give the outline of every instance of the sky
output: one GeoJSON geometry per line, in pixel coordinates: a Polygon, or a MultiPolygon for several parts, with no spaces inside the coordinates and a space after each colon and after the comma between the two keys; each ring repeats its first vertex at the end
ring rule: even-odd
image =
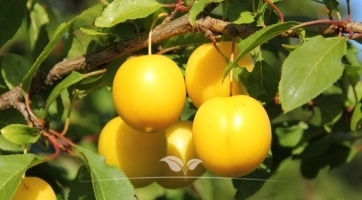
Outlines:
{"type": "MultiPolygon", "coordinates": [[[[353,21],[362,22],[362,12],[360,12],[360,11],[362,7],[362,0],[350,0],[351,16],[351,21],[353,21]]],[[[362,45],[355,42],[351,42],[356,45],[359,50],[358,56],[360,61],[362,61],[362,45]]],[[[346,1],[344,0],[339,0],[340,4],[341,4],[339,8],[340,10],[342,9],[346,9],[345,4],[346,6],[346,1]]]]}

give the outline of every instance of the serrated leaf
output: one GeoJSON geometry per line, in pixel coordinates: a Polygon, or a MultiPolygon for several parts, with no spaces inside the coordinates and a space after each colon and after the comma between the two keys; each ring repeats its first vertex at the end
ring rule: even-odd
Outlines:
{"type": "Polygon", "coordinates": [[[238,47],[239,52],[238,56],[234,59],[234,61],[229,63],[226,67],[224,74],[224,77],[229,73],[231,69],[235,68],[235,67],[239,61],[251,51],[258,46],[265,42],[286,31],[299,23],[295,22],[286,22],[284,23],[280,23],[272,25],[271,25],[256,32],[240,42],[237,47],[238,47]]]}
{"type": "Polygon", "coordinates": [[[60,24],[59,26],[55,32],[53,37],[36,60],[26,75],[22,83],[23,94],[24,93],[26,94],[29,90],[32,78],[37,71],[41,64],[51,52],[63,35],[68,29],[73,22],[74,19],[67,22],[60,24]]]}
{"type": "Polygon", "coordinates": [[[182,160],[175,156],[168,156],[163,158],[159,161],[163,161],[166,162],[172,171],[177,172],[181,171],[183,166],[183,164],[182,160]]]}
{"type": "Polygon", "coordinates": [[[281,80],[279,84],[280,101],[284,112],[287,112],[300,106],[307,102],[318,95],[329,87],[341,77],[344,67],[341,61],[342,56],[346,53],[346,41],[344,37],[332,38],[324,38],[321,36],[317,36],[308,41],[292,52],[290,54],[285,60],[282,67],[282,71],[281,80]]]}
{"type": "Polygon", "coordinates": [[[27,0],[17,0],[15,1],[0,1],[0,27],[2,27],[0,30],[0,47],[1,47],[10,39],[14,36],[20,26],[25,15],[26,7],[27,0]]]}
{"type": "Polygon", "coordinates": [[[196,19],[199,13],[202,12],[205,7],[209,4],[215,2],[221,2],[224,0],[195,0],[190,10],[189,11],[189,21],[191,25],[194,25],[196,21],[196,19]]]}
{"type": "Polygon", "coordinates": [[[130,19],[134,19],[143,18],[158,10],[162,6],[157,1],[153,0],[136,0],[138,1],[130,0],[114,0],[105,8],[101,16],[96,19],[95,25],[99,27],[112,27],[119,23],[123,22],[130,19]]]}
{"type": "Polygon", "coordinates": [[[14,195],[22,177],[29,166],[33,162],[36,157],[34,154],[15,154],[11,155],[1,155],[0,158],[0,191],[0,195],[1,199],[12,199],[13,195],[14,195]]]}
{"type": "Polygon", "coordinates": [[[262,60],[261,61],[257,61],[253,70],[251,74],[256,80],[259,84],[264,90],[264,94],[259,95],[257,99],[263,102],[267,103],[274,99],[275,96],[278,90],[278,85],[280,78],[279,76],[266,61],[262,60]]]}
{"type": "Polygon", "coordinates": [[[30,61],[25,58],[21,56],[16,54],[9,53],[5,55],[4,54],[1,65],[1,73],[8,88],[12,89],[19,85],[22,81],[29,69],[30,69],[31,65],[30,61]]]}
{"type": "Polygon", "coordinates": [[[192,159],[187,162],[187,166],[189,170],[194,170],[202,161],[199,159],[192,159]]]}
{"type": "Polygon", "coordinates": [[[16,144],[21,145],[25,145],[29,144],[34,143],[40,138],[41,134],[38,128],[34,127],[30,127],[26,125],[20,124],[11,124],[1,129],[0,131],[5,138],[10,141],[16,144]]]}
{"type": "Polygon", "coordinates": [[[266,92],[263,87],[253,75],[249,72],[248,72],[246,68],[242,67],[235,67],[233,71],[234,77],[238,82],[239,88],[241,87],[245,87],[247,91],[250,96],[256,99],[258,99],[259,96],[262,95],[266,94],[266,92]],[[239,84],[241,83],[242,85],[239,84]]]}
{"type": "Polygon", "coordinates": [[[93,189],[97,200],[111,200],[115,199],[120,200],[129,200],[136,199],[134,195],[135,194],[133,186],[123,172],[122,172],[117,168],[113,166],[108,166],[105,162],[105,158],[102,156],[77,145],[76,150],[80,152],[85,158],[89,167],[91,175],[91,181],[93,185],[93,189]]]}
{"type": "Polygon", "coordinates": [[[68,197],[68,200],[96,200],[92,185],[90,173],[88,169],[85,165],[82,165],[79,169],[75,179],[73,179],[70,185],[70,189],[68,197]]]}

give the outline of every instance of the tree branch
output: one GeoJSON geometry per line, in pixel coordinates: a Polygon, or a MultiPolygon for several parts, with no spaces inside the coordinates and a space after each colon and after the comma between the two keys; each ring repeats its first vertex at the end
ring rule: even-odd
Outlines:
{"type": "MultiPolygon", "coordinates": [[[[64,60],[58,63],[52,69],[44,69],[37,74],[33,79],[30,93],[34,94],[53,84],[55,82],[71,73],[73,71],[91,70],[98,66],[103,65],[115,59],[132,53],[136,51],[147,47],[148,41],[148,34],[144,33],[134,38],[127,40],[118,42],[104,49],[89,53],[88,54],[64,60]]],[[[242,24],[240,25],[212,18],[201,13],[195,25],[193,26],[189,23],[188,14],[183,15],[183,16],[168,23],[161,24],[155,27],[152,40],[153,44],[166,40],[172,37],[192,32],[205,32],[205,30],[211,31],[211,33],[226,34],[232,36],[246,37],[261,29],[262,28],[249,24],[242,24]]],[[[12,90],[0,95],[0,111],[14,107],[16,103],[24,101],[21,86],[18,86],[12,90]]],[[[314,24],[307,27],[323,35],[329,35],[338,33],[336,24],[314,24]]],[[[347,27],[354,33],[360,33],[362,29],[362,23],[358,22],[348,22],[347,27]]],[[[295,37],[294,31],[288,31],[280,35],[286,37],[295,37]]]]}

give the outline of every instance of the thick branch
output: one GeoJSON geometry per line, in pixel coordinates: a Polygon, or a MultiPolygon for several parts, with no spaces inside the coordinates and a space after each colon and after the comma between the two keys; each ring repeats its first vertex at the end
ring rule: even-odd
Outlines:
{"type": "MultiPolygon", "coordinates": [[[[128,55],[136,51],[147,47],[148,41],[148,34],[144,33],[132,39],[115,43],[107,48],[84,55],[64,60],[56,64],[53,68],[39,72],[34,78],[31,88],[31,93],[35,93],[38,92],[74,71],[88,70],[93,69],[98,66],[103,65],[113,60],[122,56],[128,55]]],[[[247,37],[261,28],[253,25],[244,24],[240,25],[201,15],[194,26],[189,23],[187,13],[185,15],[168,23],[158,25],[154,30],[153,35],[152,42],[157,43],[169,39],[169,38],[191,32],[205,32],[206,29],[212,33],[228,34],[226,35],[247,37]]],[[[14,107],[15,102],[24,101],[20,85],[12,90],[0,95],[0,111],[14,107]]],[[[314,24],[308,28],[310,28],[323,35],[336,34],[336,25],[330,24],[314,24]]],[[[350,22],[347,25],[352,32],[361,32],[362,23],[354,22],[350,22]]],[[[291,30],[281,35],[284,36],[295,36],[291,30]]]]}

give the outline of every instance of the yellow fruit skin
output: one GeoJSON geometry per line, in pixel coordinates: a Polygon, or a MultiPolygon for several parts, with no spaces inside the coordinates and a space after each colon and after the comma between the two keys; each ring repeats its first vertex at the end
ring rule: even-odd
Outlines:
{"type": "Polygon", "coordinates": [[[113,98],[116,110],[119,115],[128,125],[137,130],[147,132],[159,132],[164,130],[177,121],[184,107],[186,95],[186,91],[184,79],[181,71],[175,62],[165,56],[159,55],[144,55],[146,56],[134,57],[128,60],[120,67],[115,76],[113,84],[113,98]]]}
{"type": "Polygon", "coordinates": [[[134,187],[143,187],[148,185],[155,181],[155,177],[161,176],[162,171],[162,165],[159,160],[165,157],[167,152],[167,140],[164,132],[154,133],[151,134],[138,131],[131,128],[125,123],[124,123],[120,117],[114,118],[105,125],[101,132],[98,143],[98,148],[99,154],[105,156],[107,165],[115,166],[122,170],[130,180],[134,187]]]}
{"type": "Polygon", "coordinates": [[[21,183],[18,187],[16,192],[12,199],[13,200],[55,200],[57,199],[55,193],[52,188],[48,183],[41,179],[36,177],[25,177],[21,179],[21,183]]]}
{"type": "MultiPolygon", "coordinates": [[[[224,97],[230,96],[230,80],[229,75],[223,80],[224,71],[227,63],[223,57],[212,44],[203,44],[194,51],[189,58],[186,66],[185,77],[187,92],[191,100],[196,107],[200,107],[202,103],[215,96],[224,97]]],[[[245,67],[250,73],[254,67],[254,62],[250,54],[248,54],[238,62],[240,67],[245,67]]],[[[231,51],[231,42],[221,42],[216,44],[222,53],[230,59],[231,51]]],[[[247,94],[246,90],[243,86],[241,91],[233,78],[232,95],[247,94]]],[[[238,53],[235,49],[235,57],[238,53]]]]}
{"type": "Polygon", "coordinates": [[[192,170],[188,169],[187,162],[192,159],[198,159],[194,146],[192,135],[192,121],[178,121],[169,128],[165,130],[168,142],[168,147],[167,156],[175,156],[181,159],[184,164],[184,168],[186,175],[182,170],[178,172],[171,170],[167,163],[163,162],[164,165],[162,177],[178,176],[178,178],[165,178],[157,179],[157,183],[165,188],[174,189],[186,186],[192,183],[197,178],[187,178],[190,177],[199,177],[207,170],[203,167],[202,163],[198,164],[196,168],[192,170]]]}
{"type": "Polygon", "coordinates": [[[208,100],[200,107],[195,116],[193,127],[193,136],[197,154],[202,161],[205,168],[216,175],[226,177],[241,177],[253,171],[263,162],[267,155],[270,148],[272,138],[270,120],[263,106],[257,100],[245,95],[238,95],[230,97],[216,97],[208,100]]]}

